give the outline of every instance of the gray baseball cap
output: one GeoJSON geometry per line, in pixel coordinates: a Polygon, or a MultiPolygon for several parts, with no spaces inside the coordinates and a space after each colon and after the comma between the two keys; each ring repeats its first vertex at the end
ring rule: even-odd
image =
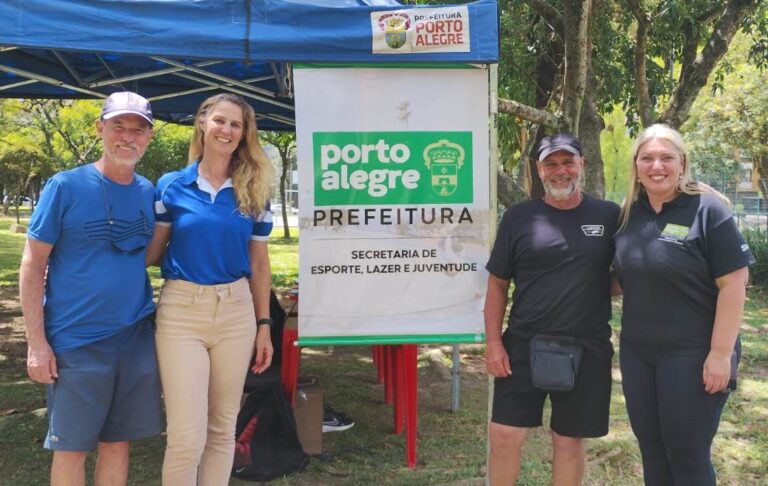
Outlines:
{"type": "Polygon", "coordinates": [[[152,126],[154,126],[154,121],[149,101],[140,95],[133,92],[126,91],[113,93],[106,99],[103,105],[101,115],[101,120],[107,120],[120,115],[127,114],[134,114],[142,117],[152,126]]]}

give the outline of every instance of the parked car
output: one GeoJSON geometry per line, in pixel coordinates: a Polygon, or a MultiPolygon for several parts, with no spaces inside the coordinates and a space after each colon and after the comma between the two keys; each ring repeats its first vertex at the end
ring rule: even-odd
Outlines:
{"type": "MultiPolygon", "coordinates": [[[[283,206],[282,204],[271,204],[270,206],[270,210],[272,213],[277,215],[282,214],[282,210],[283,206]]],[[[290,206],[288,206],[287,209],[287,213],[290,214],[294,214],[299,213],[297,209],[290,206]]]]}
{"type": "MultiPolygon", "coordinates": [[[[20,206],[31,207],[32,203],[32,199],[26,196],[22,196],[17,199],[20,206]]],[[[11,205],[11,206],[15,205],[17,200],[15,196],[7,195],[3,197],[2,204],[5,205],[11,205]]]]}

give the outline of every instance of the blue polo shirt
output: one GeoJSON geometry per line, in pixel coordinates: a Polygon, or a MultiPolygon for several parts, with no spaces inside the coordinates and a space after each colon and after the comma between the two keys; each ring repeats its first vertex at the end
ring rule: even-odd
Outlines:
{"type": "Polygon", "coordinates": [[[169,243],[164,256],[161,269],[163,278],[189,281],[203,285],[211,285],[229,283],[251,275],[249,248],[249,241],[267,241],[272,229],[272,218],[267,206],[257,218],[241,213],[238,207],[231,179],[227,180],[218,191],[214,190],[207,181],[198,174],[198,161],[181,170],[165,174],[157,183],[155,203],[156,224],[172,226],[169,243]]]}

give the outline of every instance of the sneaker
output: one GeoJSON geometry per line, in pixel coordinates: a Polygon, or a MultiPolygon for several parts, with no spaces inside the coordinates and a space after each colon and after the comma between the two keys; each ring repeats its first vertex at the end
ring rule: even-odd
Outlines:
{"type": "Polygon", "coordinates": [[[331,407],[324,406],[324,411],[322,432],[334,432],[347,430],[354,426],[354,421],[342,413],[337,412],[330,408],[331,407]]]}

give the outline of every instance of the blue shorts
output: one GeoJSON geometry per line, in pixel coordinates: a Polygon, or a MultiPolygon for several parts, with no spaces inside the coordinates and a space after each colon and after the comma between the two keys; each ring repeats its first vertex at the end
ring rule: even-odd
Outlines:
{"type": "Polygon", "coordinates": [[[59,377],[54,384],[47,386],[47,401],[49,421],[49,429],[44,445],[47,449],[67,451],[87,451],[95,449],[98,442],[112,442],[131,441],[158,435],[165,428],[161,406],[161,391],[156,357],[153,319],[147,318],[113,336],[82,347],[56,354],[59,377]]]}

